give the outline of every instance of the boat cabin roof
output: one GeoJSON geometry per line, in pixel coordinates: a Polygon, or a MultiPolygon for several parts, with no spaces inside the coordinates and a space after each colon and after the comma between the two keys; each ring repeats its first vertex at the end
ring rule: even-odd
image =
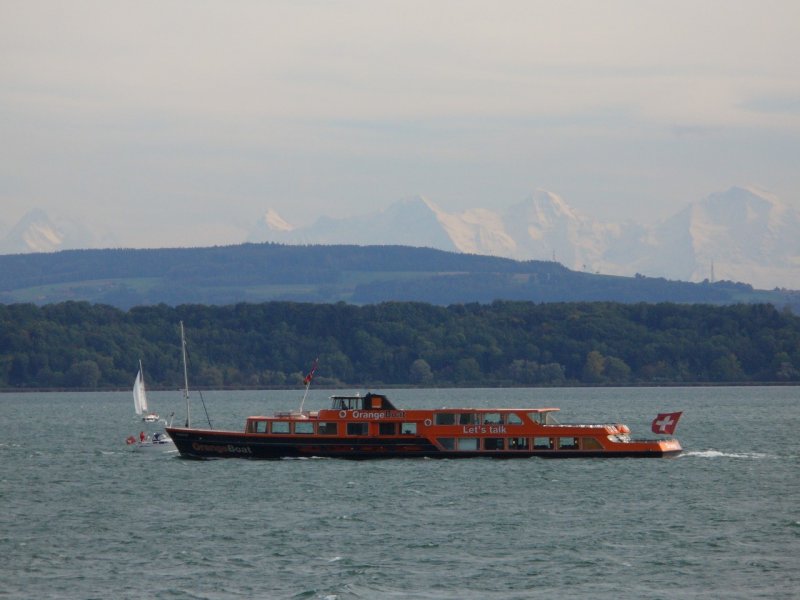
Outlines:
{"type": "Polygon", "coordinates": [[[472,407],[443,407],[435,409],[431,409],[435,412],[462,413],[535,413],[540,413],[559,412],[560,408],[532,408],[518,407],[514,408],[484,407],[478,408],[472,407]]]}
{"type": "Polygon", "coordinates": [[[385,395],[368,393],[363,396],[358,394],[354,395],[339,395],[331,396],[331,408],[337,410],[397,410],[395,406],[391,403],[385,395]]]}

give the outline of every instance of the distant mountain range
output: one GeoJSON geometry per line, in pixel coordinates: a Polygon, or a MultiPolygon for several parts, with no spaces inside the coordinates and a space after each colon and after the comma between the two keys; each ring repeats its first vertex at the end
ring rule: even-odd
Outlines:
{"type": "MultiPolygon", "coordinates": [[[[101,240],[85,226],[80,222],[62,217],[52,217],[43,210],[39,209],[32,209],[17,223],[0,238],[0,254],[28,253],[33,252],[50,252],[70,249],[95,248],[101,245],[101,240]]],[[[102,242],[109,242],[111,238],[104,238],[102,242]]]]}
{"type": "MultiPolygon", "coordinates": [[[[735,187],[693,203],[665,221],[649,226],[628,222],[620,224],[600,222],[578,212],[556,194],[539,189],[523,201],[500,212],[482,208],[472,209],[459,213],[448,213],[426,198],[418,197],[395,203],[383,211],[346,219],[324,216],[308,227],[294,227],[270,208],[251,230],[247,241],[298,244],[400,245],[525,260],[556,261],[572,270],[589,273],[628,276],[641,275],[693,282],[727,280],[747,283],[759,289],[800,289],[800,212],[774,196],[754,188],[735,187]]],[[[52,218],[40,210],[32,210],[0,240],[0,254],[40,252],[114,245],[108,236],[100,238],[79,223],[52,218]]]]}
{"type": "Polygon", "coordinates": [[[735,187],[691,204],[667,220],[650,227],[630,222],[621,224],[603,223],[581,214],[553,192],[538,190],[525,200],[499,213],[486,209],[473,209],[457,214],[447,213],[425,198],[419,197],[397,203],[378,213],[349,219],[320,218],[310,227],[294,228],[271,209],[251,232],[250,241],[262,242],[334,244],[341,243],[414,245],[460,252],[505,257],[521,260],[554,260],[576,271],[629,276],[640,274],[684,281],[727,280],[744,282],[766,290],[773,287],[800,289],[800,213],[770,194],[751,188],[735,187]]]}

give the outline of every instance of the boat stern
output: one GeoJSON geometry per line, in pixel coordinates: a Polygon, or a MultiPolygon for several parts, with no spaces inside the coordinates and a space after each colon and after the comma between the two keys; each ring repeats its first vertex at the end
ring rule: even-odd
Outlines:
{"type": "Polygon", "coordinates": [[[676,456],[682,452],[682,447],[677,439],[672,438],[670,439],[657,440],[658,447],[660,452],[662,456],[676,456]]]}

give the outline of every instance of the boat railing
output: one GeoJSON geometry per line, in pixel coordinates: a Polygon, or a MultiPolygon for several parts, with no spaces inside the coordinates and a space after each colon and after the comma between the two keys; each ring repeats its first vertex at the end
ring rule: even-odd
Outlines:
{"type": "Polygon", "coordinates": [[[573,427],[578,428],[597,429],[601,429],[611,427],[617,428],[615,424],[598,424],[576,423],[547,423],[542,426],[549,427],[573,427]]]}
{"type": "Polygon", "coordinates": [[[301,411],[285,411],[283,412],[278,412],[274,413],[274,417],[281,418],[306,419],[310,419],[311,413],[307,411],[299,412],[301,411]]]}

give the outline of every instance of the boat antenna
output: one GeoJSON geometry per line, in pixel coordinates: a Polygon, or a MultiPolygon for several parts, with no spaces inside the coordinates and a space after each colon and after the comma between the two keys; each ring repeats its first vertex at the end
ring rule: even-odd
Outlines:
{"type": "MultiPolygon", "coordinates": [[[[182,351],[184,370],[184,383],[185,381],[184,393],[187,405],[187,412],[186,427],[190,427],[190,406],[188,384],[188,360],[189,356],[185,339],[185,335],[182,320],[181,323],[181,336],[183,353],[182,351]]],[[[200,398],[206,417],[210,429],[213,429],[213,425],[210,419],[202,392],[203,391],[198,390],[200,398]]]]}
{"type": "Polygon", "coordinates": [[[302,413],[305,400],[306,400],[310,386],[312,380],[316,369],[318,365],[319,358],[316,358],[309,373],[304,377],[305,391],[302,400],[301,400],[299,412],[302,413]]]}
{"type": "Polygon", "coordinates": [[[183,392],[186,403],[186,417],[185,426],[187,429],[190,425],[190,405],[188,383],[188,376],[186,354],[186,346],[183,321],[181,319],[180,324],[183,368],[184,374],[184,388],[183,392]]]}

